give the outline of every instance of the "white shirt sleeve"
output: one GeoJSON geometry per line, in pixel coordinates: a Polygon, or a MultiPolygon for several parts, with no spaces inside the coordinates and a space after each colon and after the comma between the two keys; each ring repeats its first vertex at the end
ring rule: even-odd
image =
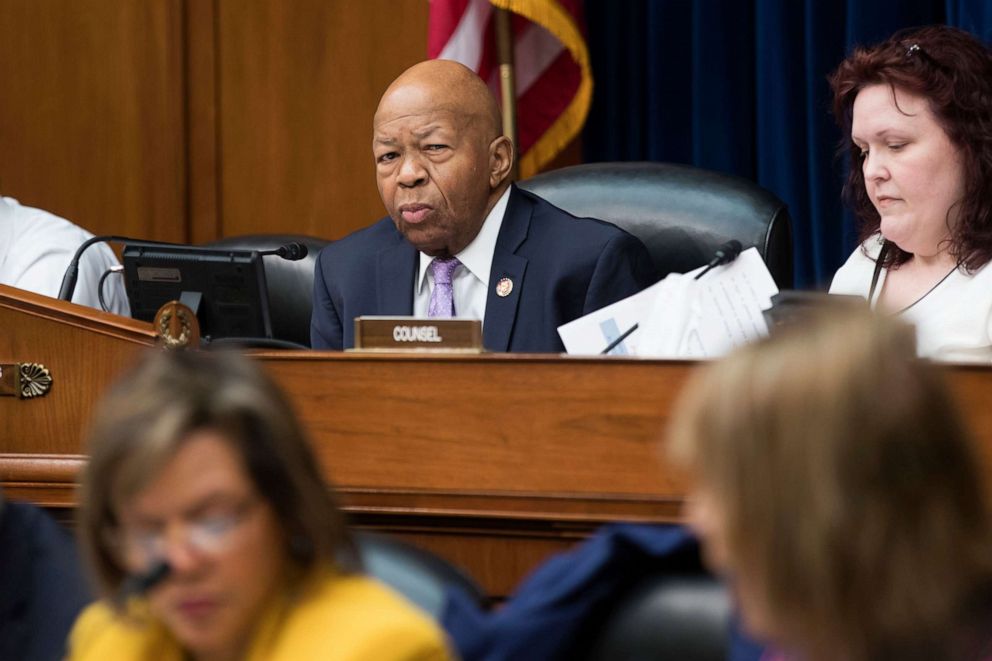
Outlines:
{"type": "MultiPolygon", "coordinates": [[[[92,237],[90,233],[57,216],[41,210],[23,206],[11,198],[0,198],[0,283],[16,287],[52,297],[57,297],[65,271],[74,253],[84,241],[92,237]]],[[[92,245],[82,256],[79,269],[79,276],[72,300],[76,303],[100,309],[97,287],[101,276],[112,267],[120,265],[112,250],[104,243],[92,245]]],[[[104,297],[108,311],[127,316],[130,314],[122,273],[111,273],[104,282],[104,297]]]]}

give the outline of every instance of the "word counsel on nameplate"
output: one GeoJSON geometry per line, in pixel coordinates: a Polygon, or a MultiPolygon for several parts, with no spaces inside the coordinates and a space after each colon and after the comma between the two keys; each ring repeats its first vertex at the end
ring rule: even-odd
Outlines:
{"type": "Polygon", "coordinates": [[[481,321],[477,319],[445,318],[428,318],[385,316],[363,316],[355,318],[355,351],[422,352],[426,351],[463,352],[472,352],[477,353],[482,351],[482,328],[481,321]]]}

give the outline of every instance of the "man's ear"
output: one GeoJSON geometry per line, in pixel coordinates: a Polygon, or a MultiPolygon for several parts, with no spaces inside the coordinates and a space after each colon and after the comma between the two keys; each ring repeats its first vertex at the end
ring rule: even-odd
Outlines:
{"type": "Polygon", "coordinates": [[[509,176],[514,158],[514,148],[511,140],[507,137],[501,135],[491,142],[489,150],[490,180],[490,189],[496,189],[509,176]]]}

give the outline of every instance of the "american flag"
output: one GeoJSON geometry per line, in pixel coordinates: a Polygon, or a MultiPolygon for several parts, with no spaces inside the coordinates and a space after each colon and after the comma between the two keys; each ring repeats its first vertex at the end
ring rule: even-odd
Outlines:
{"type": "Polygon", "coordinates": [[[570,143],[583,127],[591,101],[592,81],[582,23],[581,0],[430,0],[428,57],[456,60],[476,71],[490,86],[499,99],[499,76],[493,25],[494,8],[507,9],[513,13],[514,57],[516,84],[518,145],[520,175],[525,178],[536,173],[570,143]]]}

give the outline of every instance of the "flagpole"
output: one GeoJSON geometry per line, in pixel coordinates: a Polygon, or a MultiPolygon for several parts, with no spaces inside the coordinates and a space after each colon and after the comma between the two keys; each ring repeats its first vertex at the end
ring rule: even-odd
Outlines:
{"type": "Polygon", "coordinates": [[[507,9],[495,8],[495,14],[494,18],[502,104],[503,134],[510,138],[513,143],[514,156],[511,173],[511,180],[517,180],[519,176],[519,161],[520,155],[518,149],[516,112],[515,75],[513,57],[513,38],[511,22],[511,14],[507,9]]]}

